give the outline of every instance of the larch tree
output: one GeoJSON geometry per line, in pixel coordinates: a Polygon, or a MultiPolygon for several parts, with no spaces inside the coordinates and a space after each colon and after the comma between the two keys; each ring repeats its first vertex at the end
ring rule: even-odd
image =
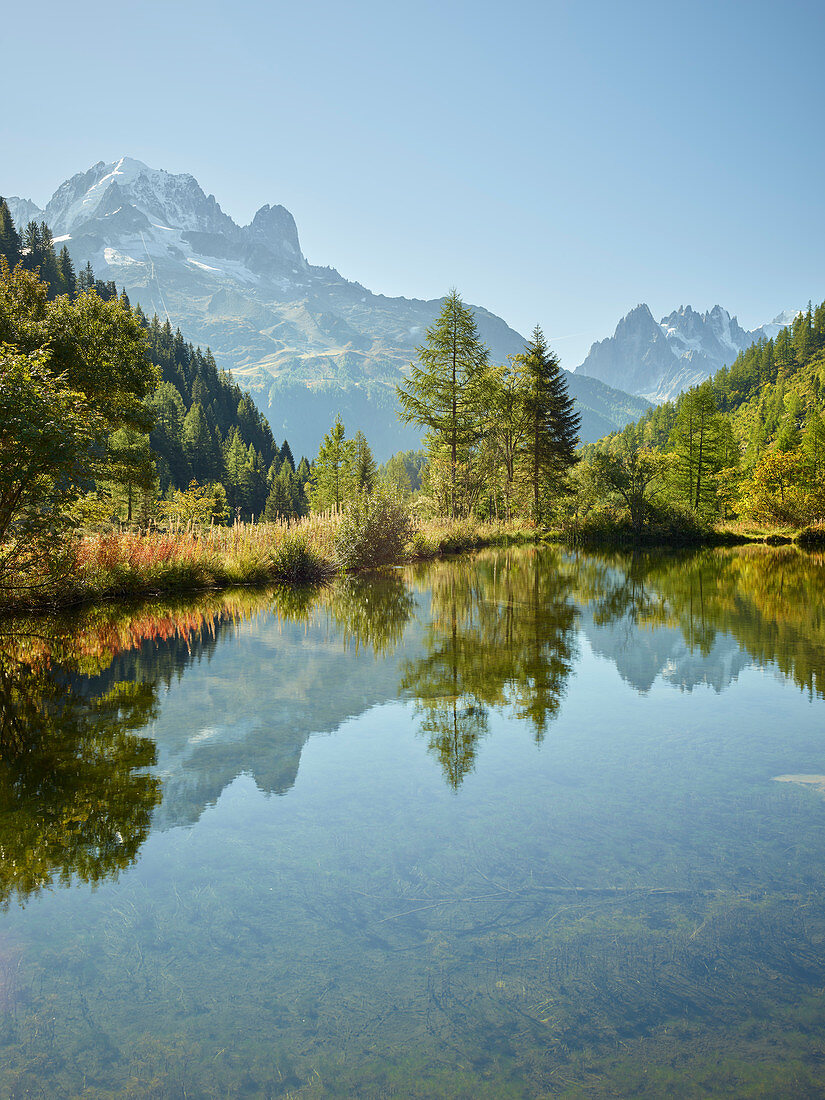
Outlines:
{"type": "Polygon", "coordinates": [[[346,499],[351,496],[354,452],[354,442],[345,438],[345,430],[341,417],[337,416],[332,428],[324,437],[319,448],[319,452],[312,469],[312,476],[309,496],[313,510],[322,511],[329,509],[339,510],[346,499]]]}
{"type": "Polygon", "coordinates": [[[400,404],[400,418],[407,423],[414,423],[426,428],[426,440],[431,456],[443,449],[447,451],[449,467],[449,507],[451,516],[456,516],[457,474],[460,463],[469,461],[471,449],[480,436],[482,419],[479,398],[479,384],[486,369],[489,351],[479,335],[473,311],[464,304],[456,290],[452,289],[445,299],[443,308],[433,325],[427,329],[425,342],[417,349],[418,362],[412,364],[409,376],[397,391],[400,404]]]}
{"type": "Polygon", "coordinates": [[[715,506],[715,475],[722,465],[723,459],[721,447],[722,440],[721,417],[718,411],[712,387],[708,381],[684,394],[681,402],[673,435],[675,457],[675,472],[677,486],[686,497],[689,507],[695,512],[715,506]]]}

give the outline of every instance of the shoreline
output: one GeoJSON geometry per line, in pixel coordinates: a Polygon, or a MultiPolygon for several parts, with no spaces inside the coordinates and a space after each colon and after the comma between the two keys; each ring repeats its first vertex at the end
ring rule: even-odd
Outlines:
{"type": "MultiPolygon", "coordinates": [[[[0,599],[0,611],[16,616],[69,613],[87,608],[169,596],[190,596],[228,591],[233,588],[253,588],[282,585],[296,588],[323,583],[337,577],[375,571],[375,567],[343,568],[336,560],[328,540],[313,539],[311,523],[284,526],[256,557],[251,545],[241,554],[220,553],[211,545],[204,545],[197,532],[187,531],[170,535],[121,533],[87,537],[87,546],[108,548],[127,546],[132,555],[91,571],[87,577],[53,590],[42,599],[0,599]],[[134,553],[159,544],[182,554],[146,565],[147,554],[136,561],[134,553]]],[[[550,543],[581,551],[646,552],[684,551],[755,545],[771,547],[792,546],[803,552],[825,548],[825,535],[820,527],[806,539],[807,528],[793,535],[777,532],[713,530],[700,539],[632,539],[620,528],[615,529],[615,537],[580,537],[560,530],[542,530],[519,524],[475,524],[463,521],[437,521],[416,531],[407,553],[381,567],[393,568],[489,548],[550,543]]],[[[249,538],[259,550],[270,531],[270,524],[222,529],[226,542],[232,534],[237,542],[249,538]]]]}

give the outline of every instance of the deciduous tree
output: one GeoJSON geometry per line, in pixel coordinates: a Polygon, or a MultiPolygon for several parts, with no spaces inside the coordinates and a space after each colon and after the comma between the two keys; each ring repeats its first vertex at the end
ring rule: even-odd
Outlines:
{"type": "Polygon", "coordinates": [[[430,451],[446,450],[449,462],[449,507],[451,516],[455,516],[459,505],[458,496],[459,466],[469,464],[473,447],[480,435],[483,411],[479,404],[479,385],[487,364],[488,349],[480,338],[473,313],[453,288],[446,298],[441,312],[433,325],[427,329],[425,342],[417,349],[418,362],[411,364],[409,377],[398,389],[401,420],[425,426],[427,446],[430,451]]]}

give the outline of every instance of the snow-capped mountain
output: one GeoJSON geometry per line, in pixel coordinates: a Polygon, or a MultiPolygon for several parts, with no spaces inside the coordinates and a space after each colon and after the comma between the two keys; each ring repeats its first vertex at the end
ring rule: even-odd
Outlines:
{"type": "Polygon", "coordinates": [[[577,369],[577,374],[600,379],[610,385],[644,397],[656,404],[671,399],[684,390],[704,381],[724,365],[730,365],[740,352],[761,338],[772,338],[796,316],[796,311],[787,311],[753,331],[745,331],[735,318],[718,304],[702,315],[689,306],[680,307],[657,323],[647,305],[639,304],[618,323],[613,337],[594,343],[586,359],[577,369]]]}
{"type": "MultiPolygon", "coordinates": [[[[334,268],[310,265],[303,256],[294,219],[283,206],[262,206],[248,226],[238,226],[189,174],[174,175],[126,157],[108,165],[101,162],[63,182],[43,210],[24,198],[7,199],[13,219],[21,231],[30,220],[47,221],[58,243],[66,243],[78,269],[90,261],[98,278],[112,280],[149,314],[167,317],[194,343],[211,347],[219,363],[249,389],[279,438],[286,435],[296,453],[313,454],[337,411],[349,431],[364,430],[379,456],[419,444],[415,431],[397,424],[395,388],[443,303],[381,296],[341,276],[334,268]]],[[[648,403],[582,375],[569,381],[583,417],[582,436],[592,440],[641,415],[648,403]]],[[[479,330],[497,362],[523,349],[524,338],[491,312],[475,307],[479,330]]]]}

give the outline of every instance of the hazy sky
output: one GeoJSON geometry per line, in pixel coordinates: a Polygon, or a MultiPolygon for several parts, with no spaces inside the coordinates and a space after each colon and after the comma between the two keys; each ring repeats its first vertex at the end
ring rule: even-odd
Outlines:
{"type": "Polygon", "coordinates": [[[719,301],[750,328],[784,309],[825,298],[825,143],[823,137],[825,3],[821,0],[679,2],[620,0],[470,2],[306,0],[292,4],[254,0],[68,4],[44,0],[3,12],[4,58],[0,191],[45,203],[62,180],[96,162],[130,155],[171,172],[190,172],[236,221],[247,222],[263,203],[282,203],[295,215],[306,257],[384,294],[432,298],[455,285],[467,301],[485,305],[524,333],[540,322],[568,368],[579,363],[593,340],[611,334],[619,317],[644,300],[658,317],[686,302],[703,311],[719,301]]]}

